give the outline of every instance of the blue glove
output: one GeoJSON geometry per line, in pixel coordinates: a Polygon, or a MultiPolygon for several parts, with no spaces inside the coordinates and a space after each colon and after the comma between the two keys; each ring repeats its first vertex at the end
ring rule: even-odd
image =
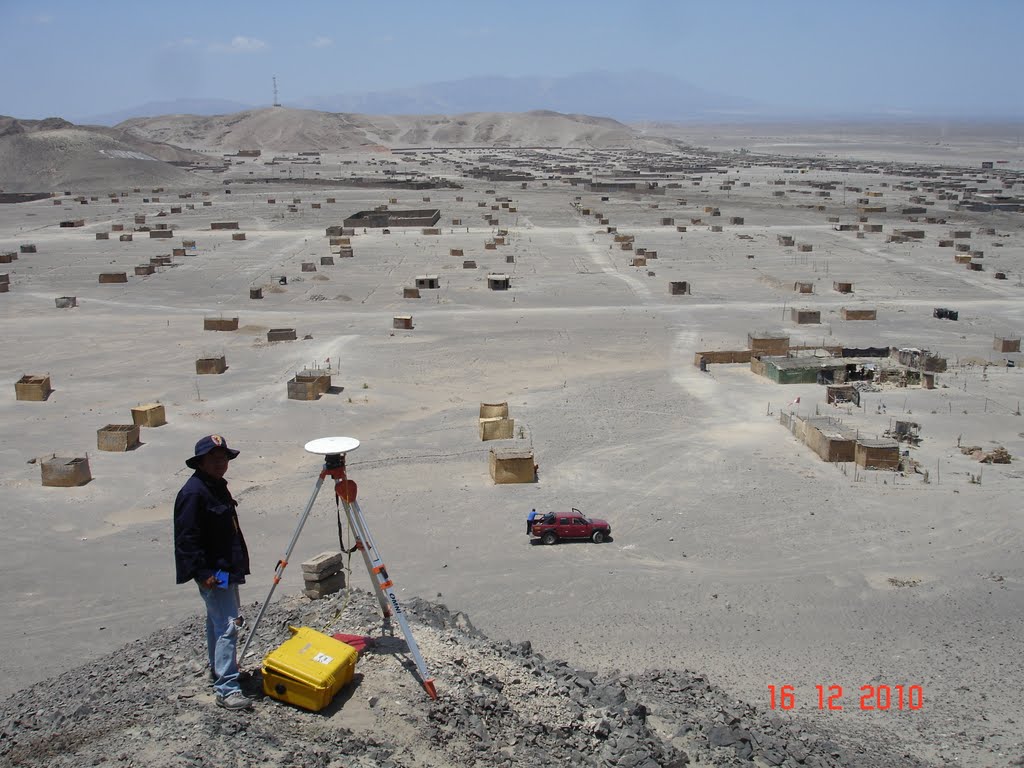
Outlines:
{"type": "Polygon", "coordinates": [[[214,573],[216,581],[216,587],[223,589],[227,589],[229,584],[229,574],[225,571],[219,570],[214,573]]]}

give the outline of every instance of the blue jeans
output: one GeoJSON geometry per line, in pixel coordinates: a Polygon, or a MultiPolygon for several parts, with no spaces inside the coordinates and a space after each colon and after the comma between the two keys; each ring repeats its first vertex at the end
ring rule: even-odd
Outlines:
{"type": "Polygon", "coordinates": [[[216,694],[223,697],[240,690],[239,671],[236,654],[238,631],[237,619],[240,608],[238,585],[232,584],[226,589],[217,588],[209,589],[200,586],[199,590],[207,608],[206,627],[207,644],[210,668],[214,672],[216,679],[214,686],[216,694]]]}

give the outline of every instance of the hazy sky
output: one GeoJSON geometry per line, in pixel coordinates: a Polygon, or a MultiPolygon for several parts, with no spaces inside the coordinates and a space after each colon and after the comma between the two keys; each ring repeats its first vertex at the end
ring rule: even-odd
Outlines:
{"type": "Polygon", "coordinates": [[[282,103],[322,94],[386,89],[479,75],[564,75],[594,70],[627,71],[641,69],[675,76],[705,89],[766,104],[829,111],[908,111],[960,116],[1024,113],[1023,0],[662,0],[544,0],[388,2],[334,0],[286,2],[65,0],[0,0],[0,47],[6,63],[0,86],[0,113],[25,118],[95,115],[147,102],[185,97],[223,98],[256,105],[271,103],[271,75],[277,75],[282,103]]]}

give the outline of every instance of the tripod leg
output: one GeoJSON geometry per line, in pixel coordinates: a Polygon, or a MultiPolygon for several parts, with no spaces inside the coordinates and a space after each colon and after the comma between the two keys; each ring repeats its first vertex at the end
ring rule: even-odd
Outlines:
{"type": "Polygon", "coordinates": [[[392,617],[393,611],[387,597],[380,587],[379,581],[375,578],[373,573],[374,565],[371,557],[373,546],[361,516],[355,514],[355,501],[350,502],[342,499],[343,504],[349,524],[355,536],[358,548],[362,556],[382,612],[382,616],[386,619],[392,617]]]}
{"type": "Polygon", "coordinates": [[[420,676],[423,687],[432,699],[437,699],[434,681],[430,675],[394,590],[393,583],[389,576],[363,517],[357,501],[353,497],[351,501],[342,499],[348,518],[362,550],[373,585],[385,617],[394,616],[401,629],[420,676]]]}
{"type": "Polygon", "coordinates": [[[302,515],[301,516],[283,557],[276,565],[274,578],[268,594],[262,605],[252,626],[249,631],[241,652],[238,657],[239,663],[243,662],[250,644],[255,636],[256,632],[286,567],[302,530],[324,481],[322,474],[318,480],[302,515]]]}

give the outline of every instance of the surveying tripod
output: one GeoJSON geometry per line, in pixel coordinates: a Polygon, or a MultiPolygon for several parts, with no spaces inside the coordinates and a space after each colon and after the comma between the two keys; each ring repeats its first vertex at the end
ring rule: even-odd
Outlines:
{"type": "Polygon", "coordinates": [[[239,656],[240,661],[244,660],[248,649],[286,567],[308,516],[327,477],[334,479],[335,495],[343,507],[349,525],[355,537],[355,548],[361,552],[385,620],[393,616],[399,624],[420,676],[422,685],[432,700],[437,698],[434,682],[428,671],[394,590],[394,586],[368,528],[357,500],[357,487],[355,482],[346,476],[346,454],[360,446],[358,439],[346,437],[328,437],[311,441],[304,446],[306,451],[324,456],[324,464],[308,502],[282,559],[278,561],[270,590],[258,613],[239,656]]]}

